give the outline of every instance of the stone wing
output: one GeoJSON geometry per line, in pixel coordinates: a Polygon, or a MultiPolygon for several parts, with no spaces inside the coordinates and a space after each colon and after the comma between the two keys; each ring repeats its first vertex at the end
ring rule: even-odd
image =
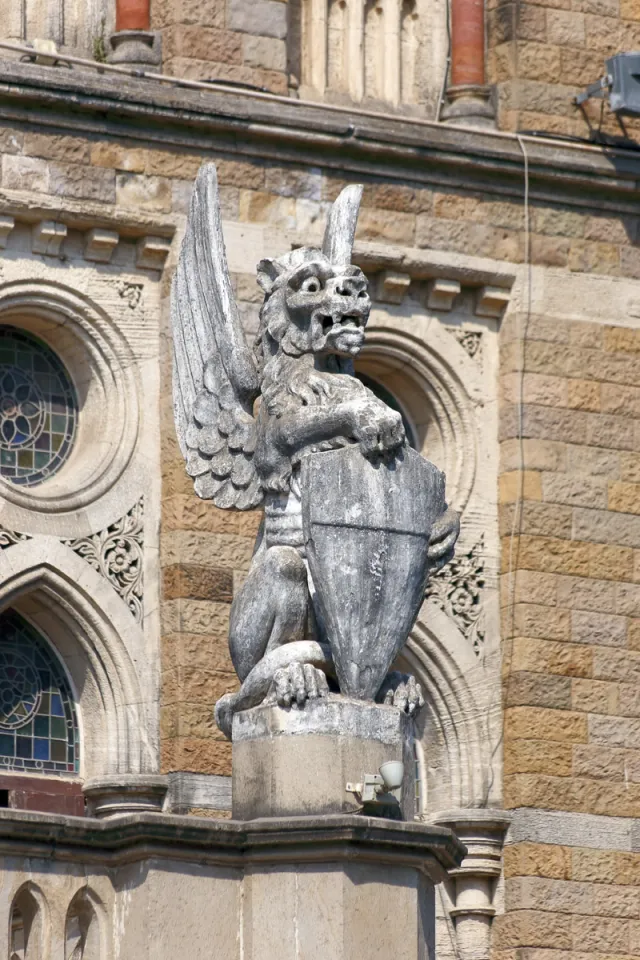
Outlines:
{"type": "Polygon", "coordinates": [[[181,450],[198,496],[224,508],[249,509],[262,502],[263,494],[253,462],[256,426],[253,414],[253,404],[259,393],[260,381],[257,369],[243,333],[231,287],[221,226],[216,168],[213,164],[205,164],[200,170],[195,184],[187,226],[172,287],[171,305],[174,357],[173,393],[176,430],[181,450]]]}

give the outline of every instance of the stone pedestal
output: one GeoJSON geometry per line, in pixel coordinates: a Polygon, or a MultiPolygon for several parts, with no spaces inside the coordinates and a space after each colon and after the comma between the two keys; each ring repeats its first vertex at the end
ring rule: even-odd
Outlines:
{"type": "Polygon", "coordinates": [[[444,879],[448,870],[456,866],[464,850],[450,830],[415,822],[405,823],[363,817],[327,816],[284,821],[254,821],[246,826],[252,850],[244,875],[244,902],[242,936],[246,956],[252,960],[273,960],[274,956],[308,960],[435,960],[434,939],[435,915],[434,884],[444,879]]]}
{"type": "MultiPolygon", "coordinates": [[[[396,791],[394,802],[379,811],[380,815],[412,821],[415,810],[413,722],[397,708],[335,696],[309,701],[302,708],[284,709],[274,705],[262,705],[235,715],[233,725],[233,819],[249,820],[254,818],[359,813],[364,808],[355,795],[347,790],[347,784],[362,783],[365,774],[377,774],[382,763],[392,760],[402,760],[406,766],[402,791],[396,791]]],[[[376,813],[375,807],[364,807],[366,813],[376,813]]]]}
{"type": "Polygon", "coordinates": [[[53,960],[63,955],[68,907],[78,893],[100,903],[100,930],[109,955],[138,960],[387,960],[434,960],[434,885],[459,863],[465,850],[449,830],[431,824],[395,822],[358,816],[310,817],[242,822],[160,814],[138,814],[103,820],[0,809],[0,862],[4,885],[0,905],[0,955],[9,956],[12,892],[30,887],[47,906],[48,942],[32,954],[40,960],[53,960]]]}

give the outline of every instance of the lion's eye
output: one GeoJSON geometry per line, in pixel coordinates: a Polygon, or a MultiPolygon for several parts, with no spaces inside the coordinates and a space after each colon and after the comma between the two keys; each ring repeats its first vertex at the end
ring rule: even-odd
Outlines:
{"type": "Polygon", "coordinates": [[[300,288],[302,292],[311,293],[316,293],[320,291],[322,286],[320,279],[317,277],[309,277],[303,281],[300,288]]]}

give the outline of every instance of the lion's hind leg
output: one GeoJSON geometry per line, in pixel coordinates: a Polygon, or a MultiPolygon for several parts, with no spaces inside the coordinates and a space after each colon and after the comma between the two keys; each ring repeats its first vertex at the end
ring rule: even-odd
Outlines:
{"type": "Polygon", "coordinates": [[[231,658],[240,680],[244,681],[250,672],[263,657],[283,644],[304,639],[307,620],[309,597],[306,566],[297,549],[287,546],[273,546],[255,555],[246,581],[232,604],[229,640],[231,658]]]}

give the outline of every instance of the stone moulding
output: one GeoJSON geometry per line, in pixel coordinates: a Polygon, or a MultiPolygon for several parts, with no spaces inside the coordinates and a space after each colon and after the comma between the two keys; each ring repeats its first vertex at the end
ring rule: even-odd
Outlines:
{"type": "Polygon", "coordinates": [[[451,126],[355,109],[333,109],[327,105],[238,90],[185,90],[145,80],[59,70],[7,60],[0,64],[0,92],[5,120],[21,120],[38,109],[40,123],[103,134],[107,118],[115,134],[119,120],[129,137],[190,146],[218,148],[241,154],[317,163],[320,156],[324,165],[346,170],[389,174],[405,178],[410,167],[412,178],[447,183],[464,181],[485,190],[489,176],[496,192],[521,199],[524,161],[521,144],[525,142],[529,159],[530,197],[547,199],[560,195],[570,206],[591,206],[596,190],[601,208],[635,211],[638,193],[638,161],[629,152],[537,139],[451,126]],[[70,95],[75,103],[73,117],[67,111],[70,95]]]}
{"type": "Polygon", "coordinates": [[[219,820],[152,813],[123,815],[113,819],[79,818],[0,809],[0,855],[39,857],[64,861],[87,861],[111,866],[160,856],[179,861],[195,859],[200,863],[237,867],[259,862],[286,863],[372,861],[421,869],[437,882],[462,862],[467,849],[449,829],[431,824],[383,820],[355,815],[274,819],[254,821],[219,820]]]}
{"type": "Polygon", "coordinates": [[[32,279],[0,284],[0,322],[9,323],[17,316],[19,325],[29,329],[30,323],[42,322],[41,333],[59,357],[80,389],[83,415],[72,455],[74,483],[62,487],[56,482],[25,488],[1,481],[2,498],[17,507],[54,515],[68,514],[96,501],[115,486],[132,460],[138,436],[140,419],[138,378],[130,346],[117,325],[101,306],[86,296],[58,282],[42,279],[32,279]],[[90,394],[83,386],[90,380],[97,386],[90,394]],[[108,436],[111,442],[105,445],[103,437],[108,436]]]}

